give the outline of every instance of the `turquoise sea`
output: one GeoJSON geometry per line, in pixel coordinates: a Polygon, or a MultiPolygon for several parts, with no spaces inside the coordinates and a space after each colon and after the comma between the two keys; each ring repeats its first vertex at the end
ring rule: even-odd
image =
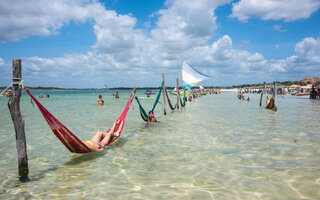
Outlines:
{"type": "MultiPolygon", "coordinates": [[[[30,97],[23,93],[21,101],[21,111],[25,122],[30,182],[23,183],[18,180],[17,155],[14,129],[7,105],[8,97],[0,97],[0,199],[156,199],[211,199],[224,200],[239,199],[243,200],[258,199],[320,199],[320,101],[297,96],[277,96],[278,112],[271,111],[259,106],[259,94],[249,94],[251,102],[241,101],[236,98],[236,92],[224,92],[220,95],[208,95],[187,104],[183,109],[171,112],[167,106],[168,115],[164,117],[162,98],[155,111],[158,123],[147,125],[140,118],[138,105],[135,100],[131,106],[124,129],[120,138],[102,152],[83,155],[71,154],[53,134],[37,107],[30,104],[30,97]]],[[[33,91],[36,97],[40,94],[50,94],[50,98],[39,99],[41,103],[76,135],[82,140],[89,140],[98,130],[106,131],[118,117],[126,105],[131,91],[120,91],[120,99],[116,99],[112,96],[113,90],[102,94],[105,101],[105,106],[99,106],[95,103],[99,93],[93,94],[93,91],[33,91]]],[[[151,109],[154,100],[140,100],[147,109],[151,109]]],[[[136,96],[144,96],[144,91],[138,91],[136,96]]],[[[175,96],[170,96],[174,103],[175,96]]]]}

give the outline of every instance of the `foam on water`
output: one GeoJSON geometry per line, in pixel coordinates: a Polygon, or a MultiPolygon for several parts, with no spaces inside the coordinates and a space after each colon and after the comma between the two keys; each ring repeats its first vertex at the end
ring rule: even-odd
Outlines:
{"type": "MultiPolygon", "coordinates": [[[[180,111],[168,112],[168,116],[163,116],[163,103],[159,104],[155,111],[159,123],[147,125],[140,118],[138,105],[135,101],[130,109],[124,131],[119,139],[103,152],[84,155],[71,154],[52,133],[38,109],[31,104],[29,96],[23,95],[21,101],[21,108],[25,124],[31,183],[20,183],[17,177],[17,157],[13,127],[7,106],[7,98],[0,98],[0,168],[0,199],[88,199],[93,198],[116,199],[281,199],[320,199],[320,101],[299,97],[286,96],[278,99],[278,111],[274,112],[259,107],[259,95],[250,94],[250,102],[236,100],[235,92],[226,92],[220,95],[208,95],[188,104],[180,111]]],[[[90,139],[97,130],[107,130],[122,111],[128,101],[129,91],[120,91],[120,99],[116,99],[110,94],[104,94],[105,106],[97,106],[95,102],[98,95],[91,92],[69,92],[41,92],[51,94],[49,99],[40,99],[41,103],[82,140],[90,139]]],[[[154,100],[140,100],[147,109],[151,108],[154,100]]],[[[138,91],[138,96],[143,96],[144,91],[138,91]]],[[[36,97],[40,92],[35,92],[36,97]]],[[[172,96],[172,102],[176,97],[172,96]]]]}

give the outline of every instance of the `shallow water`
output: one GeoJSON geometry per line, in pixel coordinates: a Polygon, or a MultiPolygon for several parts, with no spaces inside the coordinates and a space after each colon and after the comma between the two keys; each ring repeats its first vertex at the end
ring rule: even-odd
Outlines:
{"type": "MultiPolygon", "coordinates": [[[[236,92],[225,92],[220,95],[208,95],[186,105],[182,110],[171,112],[167,106],[168,115],[164,117],[162,99],[155,112],[159,122],[148,126],[140,119],[138,104],[134,101],[130,109],[123,133],[120,138],[103,152],[84,155],[71,154],[52,133],[38,109],[31,104],[29,96],[23,95],[21,101],[21,110],[25,123],[30,176],[31,182],[21,183],[17,176],[17,152],[15,146],[15,134],[7,106],[8,98],[0,97],[0,168],[0,199],[171,199],[320,199],[320,101],[291,96],[278,97],[278,112],[273,112],[259,107],[259,95],[249,94],[251,102],[236,100],[236,92]]],[[[86,91],[40,92],[35,90],[34,95],[50,93],[50,99],[40,99],[41,103],[82,140],[89,140],[96,131],[108,129],[123,110],[129,97],[130,91],[120,91],[120,99],[114,99],[112,93],[104,94],[105,106],[99,106],[95,104],[98,94],[86,91]]],[[[140,100],[148,111],[152,106],[154,100],[140,100]]],[[[138,91],[137,96],[144,96],[144,91],[138,91]]],[[[172,102],[176,98],[171,96],[172,102]]]]}

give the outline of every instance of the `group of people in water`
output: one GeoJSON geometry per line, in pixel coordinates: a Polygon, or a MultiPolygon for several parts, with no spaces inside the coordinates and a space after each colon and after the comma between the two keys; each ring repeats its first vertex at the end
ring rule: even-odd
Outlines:
{"type": "MultiPolygon", "coordinates": [[[[153,112],[151,110],[148,114],[148,123],[152,123],[157,122],[157,121],[153,112]]],[[[104,105],[104,100],[102,99],[102,95],[99,95],[97,101],[95,102],[99,105],[104,105]]],[[[95,133],[101,136],[99,137],[106,137],[107,133],[99,132],[95,133]]],[[[119,98],[119,94],[117,90],[116,93],[112,95],[116,97],[114,98],[119,98]]],[[[147,90],[146,95],[148,96],[146,97],[150,97],[151,93],[151,91],[147,90]]],[[[95,141],[97,141],[96,138],[95,141]]],[[[90,141],[89,143],[91,144],[90,141]]]]}
{"type": "MultiPolygon", "coordinates": [[[[106,144],[114,137],[118,137],[120,133],[120,129],[119,128],[116,132],[115,130],[115,126],[116,128],[118,122],[115,122],[112,127],[109,131],[105,132],[98,131],[92,138],[91,140],[85,141],[84,142],[87,147],[92,151],[97,152],[103,151],[106,144]]],[[[184,97],[189,101],[193,101],[193,99],[203,95],[207,94],[207,91],[195,90],[190,93],[189,93],[188,97],[184,97]]],[[[152,123],[157,122],[157,119],[156,119],[153,111],[149,111],[148,115],[148,119],[147,123],[149,124],[152,123]]],[[[97,102],[98,105],[102,105],[104,104],[104,100],[102,99],[102,95],[99,95],[97,102]]],[[[218,90],[216,91],[212,90],[208,92],[211,94],[220,94],[222,90],[218,90]]],[[[147,90],[145,94],[149,97],[150,97],[151,93],[151,91],[147,90]]],[[[116,94],[112,95],[116,97],[114,98],[119,98],[119,95],[117,91],[116,94]]],[[[123,126],[122,125],[121,123],[119,127],[123,126]]]]}
{"type": "MultiPolygon", "coordinates": [[[[104,100],[102,99],[102,95],[99,95],[99,96],[96,102],[98,105],[104,105],[104,100]]],[[[115,98],[119,99],[117,98],[119,98],[119,94],[117,90],[115,94],[112,95],[116,97],[115,98]]]]}
{"type": "MultiPolygon", "coordinates": [[[[12,91],[10,90],[9,90],[5,92],[1,95],[9,97],[12,95],[12,91]]],[[[41,94],[40,93],[39,98],[45,98],[43,97],[48,98],[51,96],[48,94],[44,96],[41,94]]]]}
{"type": "MultiPolygon", "coordinates": [[[[240,100],[245,100],[244,94],[241,92],[240,91],[237,95],[237,98],[240,100]]],[[[250,97],[248,96],[246,100],[249,102],[250,102],[250,97]]]]}
{"type": "Polygon", "coordinates": [[[2,96],[6,96],[10,97],[12,94],[11,90],[6,91],[2,92],[1,96],[2,94],[2,96]]]}
{"type": "Polygon", "coordinates": [[[48,98],[51,96],[48,94],[44,96],[41,94],[40,93],[39,98],[45,98],[43,97],[48,98]]]}

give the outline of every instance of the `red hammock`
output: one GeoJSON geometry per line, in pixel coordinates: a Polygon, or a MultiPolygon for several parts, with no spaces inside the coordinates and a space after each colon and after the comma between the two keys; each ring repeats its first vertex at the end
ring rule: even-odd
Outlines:
{"type": "MultiPolygon", "coordinates": [[[[56,136],[66,147],[70,152],[75,153],[87,153],[91,152],[83,142],[77,137],[66,127],[57,119],[31,94],[29,90],[26,91],[37,105],[43,116],[52,130],[53,132],[56,136]]],[[[115,131],[116,131],[120,128],[120,132],[118,137],[114,137],[105,145],[108,145],[115,141],[120,135],[123,129],[128,111],[136,90],[136,88],[134,88],[130,97],[130,99],[125,108],[120,116],[117,120],[117,125],[114,130],[115,131]],[[122,126],[120,127],[121,121],[123,121],[122,126]]]]}

